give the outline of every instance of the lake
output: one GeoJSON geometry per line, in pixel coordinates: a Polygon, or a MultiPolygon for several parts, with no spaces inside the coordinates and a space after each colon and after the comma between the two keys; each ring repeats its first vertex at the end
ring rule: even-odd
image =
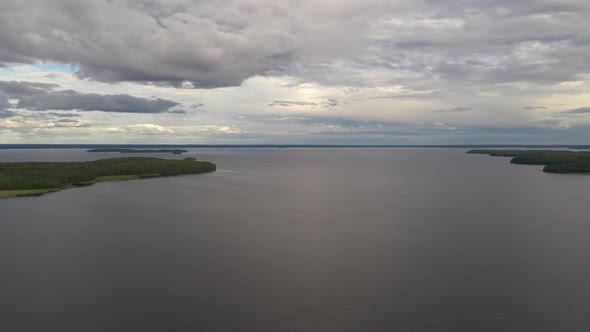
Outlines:
{"type": "MultiPolygon", "coordinates": [[[[507,158],[465,154],[465,149],[372,148],[296,149],[190,149],[186,155],[155,155],[166,158],[192,157],[217,163],[216,173],[98,184],[37,197],[0,200],[0,331],[116,332],[121,331],[234,331],[238,332],[295,331],[590,331],[590,176],[541,173],[542,166],[511,165],[507,158]]],[[[79,149],[0,150],[0,161],[74,161],[124,156],[106,153],[89,153],[79,149]]]]}

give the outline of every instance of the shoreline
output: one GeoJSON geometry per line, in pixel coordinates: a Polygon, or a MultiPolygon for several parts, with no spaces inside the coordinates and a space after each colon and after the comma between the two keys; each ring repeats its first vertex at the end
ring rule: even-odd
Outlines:
{"type": "Polygon", "coordinates": [[[191,157],[180,160],[164,159],[146,157],[130,157],[124,158],[103,159],[89,162],[24,162],[0,163],[0,199],[19,197],[33,197],[68,189],[86,187],[100,182],[123,181],[173,176],[208,173],[216,170],[216,164],[204,161],[198,161],[191,157]]]}

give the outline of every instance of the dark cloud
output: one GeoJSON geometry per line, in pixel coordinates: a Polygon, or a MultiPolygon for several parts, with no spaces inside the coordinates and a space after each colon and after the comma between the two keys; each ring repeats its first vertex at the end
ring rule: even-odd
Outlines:
{"type": "Polygon", "coordinates": [[[455,107],[455,108],[444,110],[438,110],[430,112],[432,113],[452,113],[463,112],[467,112],[471,111],[471,109],[466,107],[455,107]]]}
{"type": "Polygon", "coordinates": [[[583,108],[578,108],[565,111],[564,113],[571,114],[590,114],[590,107],[581,107],[583,108]]]}
{"type": "Polygon", "coordinates": [[[522,108],[524,109],[522,110],[534,110],[547,109],[547,107],[543,106],[527,106],[522,108]]]}
{"type": "Polygon", "coordinates": [[[0,119],[3,118],[8,118],[12,117],[16,115],[16,113],[11,111],[5,110],[0,109],[0,119]]]}
{"type": "Polygon", "coordinates": [[[59,85],[55,84],[40,83],[34,82],[27,82],[5,81],[0,81],[0,91],[11,97],[16,96],[16,97],[32,95],[43,94],[47,93],[47,91],[59,87],[59,85]]]}
{"type": "Polygon", "coordinates": [[[175,110],[171,110],[166,113],[177,114],[186,114],[187,112],[185,110],[181,109],[173,109],[175,110]]]}
{"type": "Polygon", "coordinates": [[[10,107],[9,98],[9,96],[1,90],[0,91],[0,111],[10,107]]]}
{"type": "Polygon", "coordinates": [[[74,119],[61,119],[59,120],[51,123],[53,128],[87,128],[92,126],[92,123],[87,121],[83,121],[74,119]]]}
{"type": "Polygon", "coordinates": [[[321,103],[321,106],[325,108],[334,108],[339,105],[339,101],[335,99],[328,99],[328,100],[321,103]]]}
{"type": "MultiPolygon", "coordinates": [[[[54,84],[50,84],[26,82],[8,82],[0,81],[0,92],[5,96],[4,99],[10,98],[18,100],[14,107],[34,111],[67,110],[93,111],[127,113],[148,113],[185,112],[174,108],[181,104],[173,101],[157,98],[141,98],[123,94],[115,95],[104,95],[89,93],[80,93],[72,90],[58,91],[52,90],[60,86],[54,84]]],[[[0,94],[0,107],[2,104],[2,98],[0,94]]]]}
{"type": "Polygon", "coordinates": [[[41,111],[50,110],[70,110],[93,111],[109,112],[132,113],[163,113],[167,112],[172,108],[180,104],[175,102],[158,98],[154,99],[146,99],[123,94],[117,95],[110,95],[88,94],[80,93],[70,90],[38,95],[24,96],[20,97],[16,107],[31,110],[41,111]]]}
{"type": "Polygon", "coordinates": [[[64,112],[48,112],[47,115],[59,118],[67,118],[78,117],[82,116],[78,113],[64,112]]]}
{"type": "Polygon", "coordinates": [[[314,2],[302,2],[261,0],[250,3],[234,0],[220,2],[183,0],[119,1],[89,0],[82,2],[67,0],[4,0],[0,5],[0,63],[32,63],[45,60],[73,65],[78,76],[108,82],[133,81],[205,88],[240,85],[245,79],[259,75],[291,75],[324,84],[359,86],[383,86],[394,83],[408,85],[416,81],[439,78],[457,85],[473,83],[486,84],[527,81],[549,84],[573,80],[590,71],[590,63],[586,60],[590,50],[590,6],[587,0],[495,0],[425,1],[345,0],[326,3],[319,7],[314,2]]]}
{"type": "Polygon", "coordinates": [[[217,3],[210,1],[117,1],[89,0],[82,3],[69,0],[57,0],[49,2],[42,0],[23,1],[17,0],[4,0],[0,6],[0,62],[9,63],[20,62],[31,63],[37,60],[47,60],[76,65],[78,76],[109,82],[126,81],[165,82],[178,86],[189,80],[193,87],[204,88],[238,85],[249,77],[278,70],[291,61],[292,53],[289,46],[293,37],[288,26],[289,18],[279,13],[290,7],[286,4],[275,4],[270,1],[263,6],[252,6],[253,10],[245,10],[239,2],[217,3]]]}

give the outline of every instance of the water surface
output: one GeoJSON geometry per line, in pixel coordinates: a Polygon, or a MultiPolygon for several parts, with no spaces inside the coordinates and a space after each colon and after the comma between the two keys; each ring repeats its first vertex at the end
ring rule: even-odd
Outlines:
{"type": "MultiPolygon", "coordinates": [[[[38,197],[0,200],[0,331],[7,331],[334,331],[590,331],[590,210],[588,204],[590,177],[541,173],[541,167],[509,164],[508,159],[466,154],[460,149],[342,149],[191,149],[187,156],[157,155],[168,158],[194,157],[218,163],[218,171],[211,174],[104,183],[38,197]]],[[[87,153],[76,149],[56,150],[0,150],[0,161],[50,160],[55,161],[99,159],[120,154],[87,153]]]]}

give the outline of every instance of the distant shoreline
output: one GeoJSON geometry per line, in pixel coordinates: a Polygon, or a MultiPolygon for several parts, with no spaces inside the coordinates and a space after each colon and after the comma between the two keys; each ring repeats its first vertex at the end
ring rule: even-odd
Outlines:
{"type": "Polygon", "coordinates": [[[514,164],[531,165],[537,165],[544,166],[543,172],[549,173],[572,174],[590,174],[590,152],[584,151],[580,152],[570,151],[540,150],[502,150],[476,149],[467,151],[468,154],[482,154],[499,157],[511,157],[510,162],[514,164]]]}
{"type": "Polygon", "coordinates": [[[205,148],[216,148],[220,149],[227,148],[453,148],[462,149],[503,148],[554,149],[590,149],[590,145],[572,144],[539,145],[519,144],[497,144],[433,145],[364,145],[344,144],[340,145],[336,144],[332,145],[328,144],[0,144],[0,150],[5,149],[114,149],[164,149],[205,148]]]}
{"type": "Polygon", "coordinates": [[[173,149],[145,149],[137,150],[139,149],[121,148],[97,148],[86,151],[92,153],[108,153],[112,152],[123,153],[165,153],[180,154],[188,152],[187,150],[173,149]]]}

